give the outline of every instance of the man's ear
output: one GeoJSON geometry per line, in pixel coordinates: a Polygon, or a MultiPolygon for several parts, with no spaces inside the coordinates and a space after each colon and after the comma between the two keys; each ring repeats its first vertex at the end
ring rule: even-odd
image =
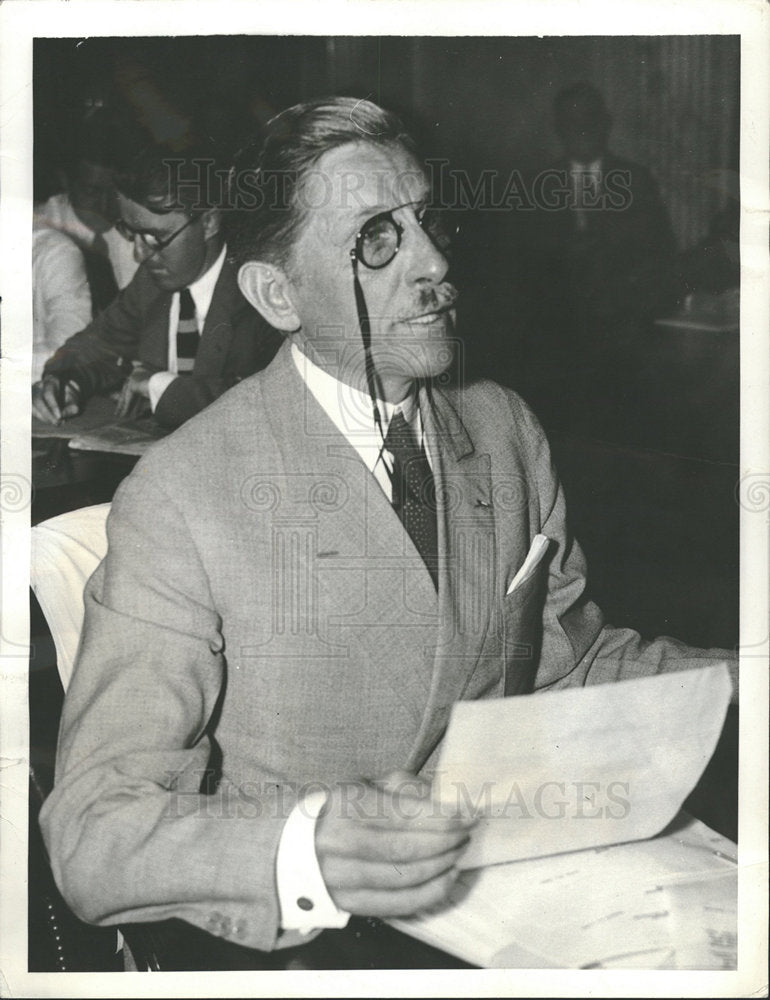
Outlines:
{"type": "Polygon", "coordinates": [[[216,208],[212,208],[205,211],[201,216],[201,220],[204,237],[207,240],[213,237],[219,233],[221,228],[221,214],[216,208]]]}
{"type": "Polygon", "coordinates": [[[258,261],[249,261],[241,266],[238,275],[238,284],[243,295],[262,315],[272,327],[287,333],[295,332],[300,328],[301,322],[292,302],[289,281],[284,272],[274,265],[258,261]]]}

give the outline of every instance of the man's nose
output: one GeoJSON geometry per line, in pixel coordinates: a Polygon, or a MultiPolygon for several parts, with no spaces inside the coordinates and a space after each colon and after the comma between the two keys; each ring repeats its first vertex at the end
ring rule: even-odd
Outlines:
{"type": "Polygon", "coordinates": [[[152,255],[153,251],[149,249],[142,238],[138,236],[136,236],[133,241],[133,252],[134,260],[140,265],[152,255]]]}
{"type": "MultiPolygon", "coordinates": [[[[408,274],[410,281],[440,283],[444,280],[449,268],[449,263],[446,257],[425,229],[415,221],[414,225],[409,228],[408,240],[411,245],[408,251],[408,274]]],[[[407,247],[402,246],[400,253],[407,247]]]]}

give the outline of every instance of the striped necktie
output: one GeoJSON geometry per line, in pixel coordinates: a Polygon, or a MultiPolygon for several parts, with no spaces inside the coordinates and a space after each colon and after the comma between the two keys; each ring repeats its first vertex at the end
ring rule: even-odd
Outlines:
{"type": "Polygon", "coordinates": [[[177,354],[177,372],[181,375],[188,374],[192,372],[200,338],[197,323],[194,301],[188,288],[183,288],[180,292],[180,303],[176,342],[177,354]]]}
{"type": "Polygon", "coordinates": [[[397,411],[391,420],[383,447],[393,456],[393,468],[391,478],[393,506],[430,572],[434,585],[438,590],[438,548],[435,486],[431,469],[424,450],[417,441],[414,432],[401,413],[397,411]]]}

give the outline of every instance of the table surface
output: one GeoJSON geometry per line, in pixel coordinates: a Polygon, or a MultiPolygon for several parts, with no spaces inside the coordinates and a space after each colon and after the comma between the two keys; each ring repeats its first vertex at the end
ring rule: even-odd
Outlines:
{"type": "Polygon", "coordinates": [[[665,329],[691,331],[697,333],[738,333],[740,325],[739,320],[705,315],[700,316],[682,313],[655,320],[655,326],[665,329]]]}

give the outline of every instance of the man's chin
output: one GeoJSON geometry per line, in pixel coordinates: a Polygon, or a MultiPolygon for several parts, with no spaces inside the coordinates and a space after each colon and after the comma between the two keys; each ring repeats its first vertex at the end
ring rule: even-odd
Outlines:
{"type": "Polygon", "coordinates": [[[447,341],[440,348],[426,356],[423,374],[418,377],[429,379],[433,379],[440,376],[450,369],[454,360],[455,351],[453,342],[447,341]]]}
{"type": "Polygon", "coordinates": [[[147,270],[149,275],[157,287],[163,291],[168,292],[174,292],[185,286],[179,282],[178,277],[160,269],[156,270],[149,268],[147,270]]]}
{"type": "Polygon", "coordinates": [[[454,338],[441,337],[429,342],[402,344],[390,359],[385,358],[375,359],[375,366],[379,372],[397,377],[406,375],[414,379],[433,379],[441,375],[449,369],[453,363],[455,350],[454,338]]]}
{"type": "Polygon", "coordinates": [[[422,334],[414,340],[413,348],[421,378],[434,378],[444,373],[453,363],[456,345],[455,322],[456,315],[454,309],[436,314],[435,321],[418,325],[410,323],[411,335],[422,334]]]}
{"type": "Polygon", "coordinates": [[[454,323],[454,310],[435,313],[421,321],[405,320],[392,324],[386,336],[377,348],[375,362],[378,371],[389,370],[394,374],[407,372],[415,378],[432,378],[441,374],[452,364],[455,346],[454,323]]]}

